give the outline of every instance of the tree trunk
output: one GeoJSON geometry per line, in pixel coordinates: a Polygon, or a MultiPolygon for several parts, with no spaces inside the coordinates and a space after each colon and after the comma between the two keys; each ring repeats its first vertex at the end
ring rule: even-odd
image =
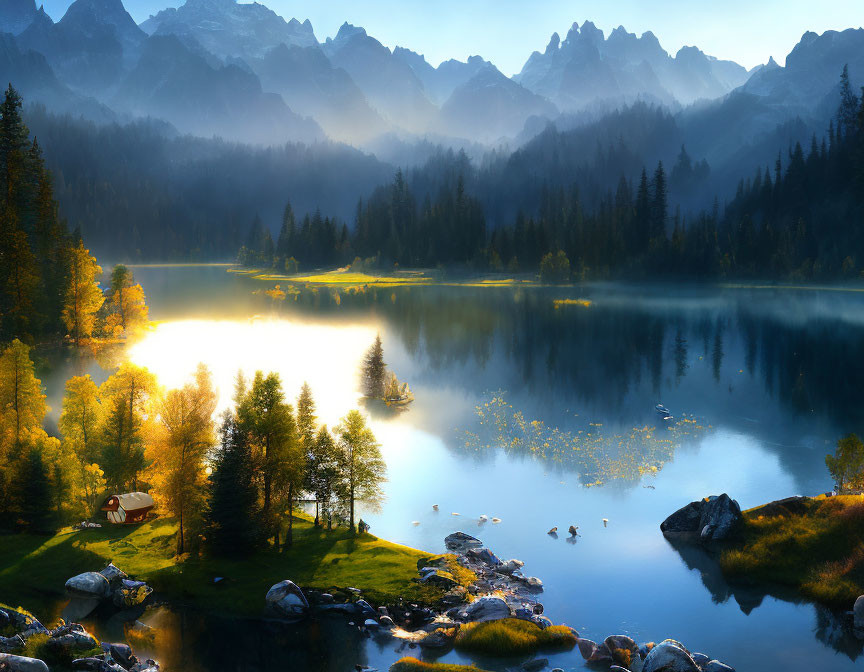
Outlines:
{"type": "Polygon", "coordinates": [[[290,547],[293,543],[293,484],[289,484],[288,495],[288,527],[286,541],[286,545],[290,547]]]}

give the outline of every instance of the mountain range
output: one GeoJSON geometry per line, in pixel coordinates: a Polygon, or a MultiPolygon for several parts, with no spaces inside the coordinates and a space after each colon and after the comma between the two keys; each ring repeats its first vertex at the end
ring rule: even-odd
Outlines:
{"type": "MultiPolygon", "coordinates": [[[[220,0],[187,0],[181,7],[164,9],[137,26],[120,0],[75,0],[56,24],[33,0],[4,0],[0,7],[0,32],[6,33],[0,55],[0,72],[20,86],[29,98],[59,109],[124,119],[142,115],[163,118],[182,132],[264,144],[329,138],[363,147],[394,133],[402,139],[436,137],[452,144],[480,143],[490,146],[522,142],[551,122],[566,124],[576,115],[608,109],[639,100],[655,103],[674,111],[711,101],[719,105],[733,90],[772,100],[798,114],[809,111],[813,81],[823,77],[821,70],[806,71],[814,50],[822,50],[826,71],[837,61],[832,52],[852,49],[848,60],[854,61],[863,37],[852,36],[853,46],[840,48],[824,38],[807,33],[785,69],[772,63],[749,72],[734,62],[715,59],[695,47],[684,47],[671,57],[650,31],[638,36],[619,26],[607,36],[591,22],[573,24],[563,41],[554,33],[544,51],[533,52],[518,75],[508,77],[480,55],[432,66],[422,55],[400,45],[390,49],[360,27],[345,23],[335,36],[320,42],[310,22],[283,18],[262,4],[220,0]]],[[[834,43],[849,40],[838,33],[834,43]]]]}

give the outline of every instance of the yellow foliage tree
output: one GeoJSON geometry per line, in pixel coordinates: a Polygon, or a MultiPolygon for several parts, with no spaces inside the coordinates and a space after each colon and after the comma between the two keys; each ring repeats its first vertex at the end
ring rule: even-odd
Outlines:
{"type": "Polygon", "coordinates": [[[124,336],[134,335],[148,324],[148,308],[146,304],[146,296],[140,284],[135,284],[132,272],[126,267],[122,265],[116,265],[112,271],[111,284],[111,311],[105,321],[105,329],[106,335],[118,338],[124,336]]]}
{"type": "Polygon", "coordinates": [[[35,432],[41,431],[42,422],[48,409],[40,380],[35,376],[34,365],[30,357],[30,348],[16,338],[0,355],[0,467],[23,454],[22,447],[28,444],[29,437],[35,432]]]}
{"type": "Polygon", "coordinates": [[[104,408],[105,418],[100,431],[100,465],[104,471],[107,482],[113,488],[122,489],[129,487],[134,489],[138,488],[138,478],[146,466],[144,451],[144,441],[154,417],[154,407],[158,401],[158,388],[155,376],[145,368],[126,362],[99,387],[99,394],[104,408]]]}
{"type": "Polygon", "coordinates": [[[65,325],[77,346],[82,338],[89,338],[93,332],[97,313],[104,303],[104,297],[96,278],[102,274],[102,269],[79,239],[78,245],[70,250],[69,261],[69,279],[65,294],[62,316],[65,325]]]}
{"type": "Polygon", "coordinates": [[[206,488],[205,459],[208,451],[217,441],[213,417],[216,407],[217,399],[209,370],[201,363],[196,371],[194,383],[168,392],[157,406],[158,420],[153,430],[146,454],[150,464],[147,474],[152,485],[154,498],[178,519],[177,550],[179,556],[186,551],[188,541],[200,527],[206,488]]]}
{"type": "Polygon", "coordinates": [[[66,383],[62,410],[59,422],[59,427],[64,439],[75,451],[85,465],[99,460],[98,443],[98,432],[105,415],[103,407],[100,401],[98,387],[89,375],[71,377],[66,383]]]}

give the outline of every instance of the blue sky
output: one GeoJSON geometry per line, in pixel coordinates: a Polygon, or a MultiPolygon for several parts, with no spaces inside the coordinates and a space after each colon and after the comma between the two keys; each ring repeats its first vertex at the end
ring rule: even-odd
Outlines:
{"type": "MultiPolygon", "coordinates": [[[[864,2],[858,0],[644,0],[262,0],[264,4],[286,18],[310,19],[320,40],[333,35],[344,21],[365,27],[369,33],[388,46],[404,46],[425,54],[434,65],[449,58],[465,59],[468,55],[481,54],[509,75],[518,71],[532,51],[544,49],[552,33],[557,31],[563,38],[572,23],[591,20],[607,34],[619,25],[639,34],[650,29],[655,33],[666,50],[674,54],[682,45],[695,45],[713,56],[735,60],[749,68],[765,61],[772,55],[780,64],[804,32],[859,27],[864,23],[864,2]]],[[[128,10],[139,23],[165,6],[177,6],[185,0],[123,0],[128,10]]],[[[60,18],[72,0],[38,0],[55,20],[60,18]]]]}

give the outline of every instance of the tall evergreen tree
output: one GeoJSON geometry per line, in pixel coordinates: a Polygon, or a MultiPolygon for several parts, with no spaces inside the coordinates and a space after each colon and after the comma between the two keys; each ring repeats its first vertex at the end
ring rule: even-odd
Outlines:
{"type": "Polygon", "coordinates": [[[383,398],[386,381],[386,366],[383,356],[383,347],[380,335],[376,335],[376,339],[365,355],[362,374],[362,385],[365,396],[375,399],[383,398]]]}

